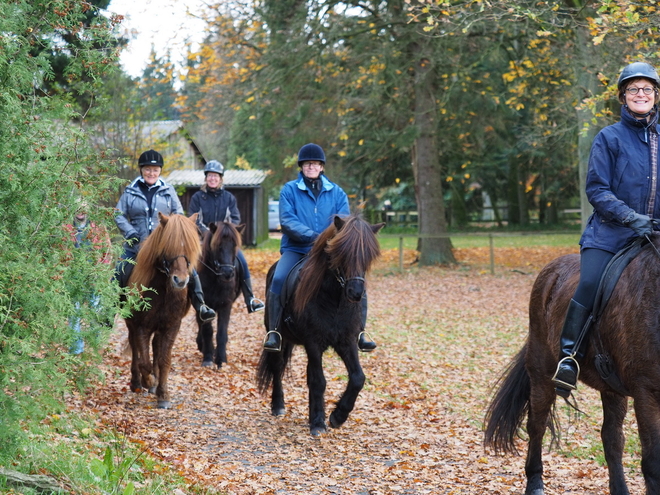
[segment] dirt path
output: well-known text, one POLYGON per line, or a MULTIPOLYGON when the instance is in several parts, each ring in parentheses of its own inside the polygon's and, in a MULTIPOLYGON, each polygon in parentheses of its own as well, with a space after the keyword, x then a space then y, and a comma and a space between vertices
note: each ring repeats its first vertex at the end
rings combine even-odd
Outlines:
MULTIPOLYGON (((121 429, 195 482, 220 488, 231 494, 508 494, 524 492, 523 457, 493 455, 482 449, 481 423, 493 382, 525 340, 527 298, 535 275, 510 272, 492 277, 474 269, 460 268, 454 270, 430 269, 421 274, 414 271, 402 275, 379 269, 369 280, 370 307, 369 330, 380 345, 376 352, 361 357, 368 380, 346 425, 319 438, 311 437, 307 426, 307 397, 304 351, 297 349, 286 383, 287 415, 277 418, 270 416, 269 400, 256 391, 254 376, 263 337, 263 314, 247 315, 242 304, 235 303, 230 332, 229 364, 220 370, 202 368, 194 340, 196 329, 192 313, 185 319, 175 347, 171 385, 174 409, 156 410, 154 397, 129 392, 130 361, 119 352, 126 331, 123 322, 118 324, 103 365, 106 382, 77 406, 99 413, 105 423, 121 429)), ((575 460, 553 452, 545 456, 547 495, 571 493, 600 494, 607 492, 607 471, 592 460, 575 460)), ((590 445, 599 453, 598 416, 566 425, 564 436, 568 447, 590 445)), ((345 369, 335 354, 326 353, 327 405, 329 411, 345 385, 345 369)), ((631 493, 643 493, 638 465, 632 472, 631 493)), ((253 274, 256 294, 263 294, 263 276, 253 274)), ((595 404, 596 396, 582 389, 580 400, 595 404)))

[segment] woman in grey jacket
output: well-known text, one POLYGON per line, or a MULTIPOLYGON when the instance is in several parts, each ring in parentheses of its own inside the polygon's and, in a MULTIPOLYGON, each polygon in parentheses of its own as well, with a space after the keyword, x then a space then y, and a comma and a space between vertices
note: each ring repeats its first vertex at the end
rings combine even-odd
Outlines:
POLYGON ((592 143, 586 182, 586 194, 594 209, 580 240, 581 251, 580 280, 568 308, 560 340, 560 359, 553 380, 558 395, 567 399, 576 386, 579 375, 579 361, 585 356, 591 315, 599 282, 608 263, 618 251, 635 238, 651 235, 654 229, 653 219, 660 218, 660 189, 658 185, 658 108, 660 79, 655 69, 647 63, 637 62, 625 66, 618 80, 619 101, 622 105, 620 121, 601 130, 592 143))
MULTIPOLYGON (((141 175, 126 187, 116 207, 117 213, 115 221, 125 240, 122 261, 118 264, 116 277, 120 285, 125 286, 133 266, 128 260, 135 260, 141 243, 148 237, 158 224, 158 212, 166 215, 183 214, 183 209, 179 199, 173 187, 160 178, 163 165, 163 159, 161 154, 152 149, 142 153, 138 160, 141 175)), ((206 321, 215 318, 215 312, 205 304, 202 290, 196 270, 194 270, 189 285, 192 304, 201 320, 206 321)))

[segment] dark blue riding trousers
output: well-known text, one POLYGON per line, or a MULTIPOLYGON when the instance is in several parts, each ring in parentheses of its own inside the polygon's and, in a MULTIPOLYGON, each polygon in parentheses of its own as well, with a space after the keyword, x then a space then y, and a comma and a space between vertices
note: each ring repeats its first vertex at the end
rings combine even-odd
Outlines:
POLYGON ((580 268, 580 279, 577 288, 573 297, 574 300, 589 310, 593 309, 597 290, 602 276, 607 265, 613 257, 614 253, 595 248, 586 248, 581 251, 580 268))
POLYGON ((279 295, 280 294, 285 281, 288 274, 298 261, 300 261, 305 255, 305 254, 289 251, 284 251, 278 261, 269 290, 274 293, 279 295))
POLYGON ((237 255, 237 259, 240 265, 243 275, 243 280, 246 280, 251 278, 250 273, 248 267, 247 261, 241 249, 238 249, 237 255))

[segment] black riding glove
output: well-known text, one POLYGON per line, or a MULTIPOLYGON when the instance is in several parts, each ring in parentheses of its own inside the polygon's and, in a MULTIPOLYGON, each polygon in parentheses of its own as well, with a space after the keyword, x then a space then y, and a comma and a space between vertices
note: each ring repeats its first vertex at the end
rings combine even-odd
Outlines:
POLYGON ((125 240, 129 247, 135 247, 140 241, 138 234, 135 232, 133 232, 126 236, 125 240))
POLYGON ((625 219, 624 225, 630 228, 635 232, 637 236, 643 236, 652 234, 653 230, 653 226, 652 219, 646 215, 633 212, 625 219))

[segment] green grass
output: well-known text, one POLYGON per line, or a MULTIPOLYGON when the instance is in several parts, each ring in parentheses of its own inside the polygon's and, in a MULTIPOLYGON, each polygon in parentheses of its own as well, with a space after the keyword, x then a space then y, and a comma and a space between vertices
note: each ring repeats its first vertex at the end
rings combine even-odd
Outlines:
MULTIPOLYGON (((492 235, 493 247, 498 248, 523 248, 548 246, 557 247, 577 247, 580 236, 579 232, 559 232, 543 233, 519 232, 473 233, 450 233, 450 238, 454 248, 490 247, 490 235, 492 235)), ((382 249, 399 249, 400 235, 404 235, 403 244, 404 249, 417 249, 417 238, 412 234, 380 234, 379 241, 382 249)))

